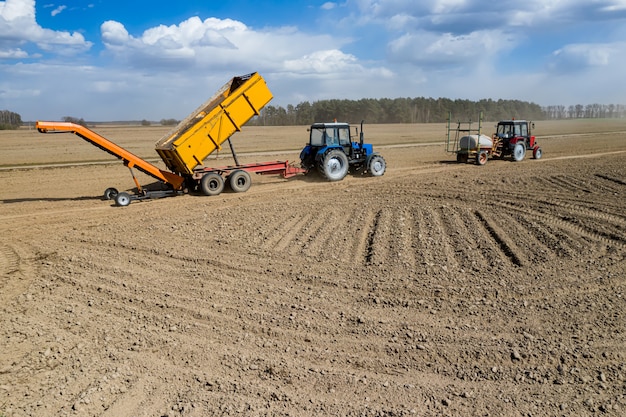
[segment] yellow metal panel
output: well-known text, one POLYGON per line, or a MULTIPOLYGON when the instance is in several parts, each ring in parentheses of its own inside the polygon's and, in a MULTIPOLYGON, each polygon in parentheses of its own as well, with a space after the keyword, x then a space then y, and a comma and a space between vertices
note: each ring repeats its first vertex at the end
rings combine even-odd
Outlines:
POLYGON ((213 152, 220 149, 222 144, 243 125, 254 116, 272 99, 272 95, 263 78, 257 73, 253 73, 246 76, 235 77, 226 84, 213 96, 180 123, 174 130, 157 142, 156 149, 166 164, 172 171, 183 174, 192 174, 194 168, 202 164, 203 160, 213 152))

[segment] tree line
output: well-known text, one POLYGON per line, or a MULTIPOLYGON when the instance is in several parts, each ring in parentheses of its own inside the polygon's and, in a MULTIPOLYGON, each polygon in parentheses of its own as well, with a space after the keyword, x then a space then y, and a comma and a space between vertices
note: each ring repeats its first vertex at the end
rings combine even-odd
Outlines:
POLYGON ((578 118, 626 118, 626 105, 606 105, 594 104, 590 105, 552 106, 543 107, 535 103, 516 100, 501 100, 484 99, 477 101, 441 98, 418 98, 342 100, 335 99, 312 102, 304 101, 295 106, 290 104, 285 107, 269 105, 262 109, 259 116, 249 123, 256 125, 271 126, 296 125, 308 125, 312 123, 336 120, 354 123, 364 120, 369 124, 392 123, 445 123, 451 113, 454 120, 477 120, 482 112, 484 120, 503 120, 512 118, 534 120, 578 118))
MULTIPOLYGON (((531 102, 515 100, 501 100, 484 99, 477 101, 456 99, 419 97, 413 98, 342 100, 336 99, 311 102, 305 101, 294 106, 290 104, 285 107, 268 105, 261 110, 259 116, 250 121, 250 125, 269 126, 308 125, 316 122, 326 122, 334 120, 357 123, 363 120, 370 124, 399 123, 445 123, 451 113, 453 120, 477 120, 481 112, 484 120, 492 121, 510 119, 544 120, 590 118, 626 118, 626 106, 613 104, 563 105, 540 106, 531 102)), ((18 129, 23 123, 20 115, 4 109, 0 114, 0 129, 18 129)), ((85 119, 67 116, 62 120, 86 126, 85 119)), ((160 124, 165 126, 178 124, 178 119, 161 119, 160 124)), ((152 123, 144 119, 140 124, 148 126, 152 123)))
POLYGON ((0 130, 4 130, 15 129, 19 128, 22 124, 22 120, 20 114, 16 113, 6 110, 2 110, 0 113, 0 130))

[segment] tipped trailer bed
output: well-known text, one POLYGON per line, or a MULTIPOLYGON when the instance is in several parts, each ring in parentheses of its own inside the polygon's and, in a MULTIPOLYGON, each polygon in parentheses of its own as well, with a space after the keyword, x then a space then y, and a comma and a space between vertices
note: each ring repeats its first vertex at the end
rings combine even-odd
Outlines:
POLYGON ((239 164, 230 137, 255 115, 273 98, 263 78, 257 73, 234 77, 215 94, 155 144, 156 151, 170 171, 166 171, 135 155, 84 126, 72 123, 38 121, 36 126, 40 133, 73 133, 90 143, 122 160, 125 166, 129 168, 137 189, 137 194, 123 193, 112 187, 105 189, 104 199, 114 199, 117 206, 125 206, 134 200, 172 196, 194 191, 199 191, 206 195, 216 195, 222 192, 227 183, 234 192, 246 192, 251 184, 250 173, 263 174, 277 174, 287 178, 307 171, 292 165, 287 161, 276 161, 246 164, 239 164), (236 165, 214 168, 202 166, 205 158, 215 151, 222 149, 222 143, 229 142, 236 165), (162 187, 158 190, 149 190, 141 187, 132 169, 135 168, 159 181, 162 187))

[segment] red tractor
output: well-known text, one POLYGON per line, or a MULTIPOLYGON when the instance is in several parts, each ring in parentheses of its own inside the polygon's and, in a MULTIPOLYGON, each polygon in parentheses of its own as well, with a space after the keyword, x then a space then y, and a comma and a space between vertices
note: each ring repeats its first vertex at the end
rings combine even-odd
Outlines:
POLYGON ((531 127, 534 127, 534 123, 523 120, 505 120, 499 122, 496 127, 497 129, 492 137, 493 141, 493 156, 498 157, 504 157, 510 154, 513 161, 520 161, 524 159, 527 151, 532 151, 534 159, 540 159, 542 155, 542 148, 536 143, 535 136, 531 134, 531 127))

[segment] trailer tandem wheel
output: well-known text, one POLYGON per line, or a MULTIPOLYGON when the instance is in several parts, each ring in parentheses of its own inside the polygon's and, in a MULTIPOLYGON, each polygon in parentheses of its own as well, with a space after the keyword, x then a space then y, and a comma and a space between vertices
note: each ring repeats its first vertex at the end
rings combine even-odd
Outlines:
POLYGON ((211 172, 206 174, 201 178, 200 183, 201 189, 204 194, 208 196, 212 196, 219 195, 223 191, 224 187, 224 180, 222 176, 214 172, 211 172))
POLYGON ((228 180, 230 187, 233 191, 238 193, 247 191, 251 185, 251 179, 250 175, 247 171, 243 170, 235 170, 228 176, 228 180))

